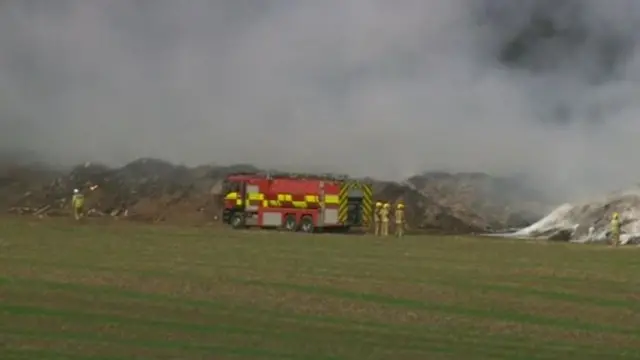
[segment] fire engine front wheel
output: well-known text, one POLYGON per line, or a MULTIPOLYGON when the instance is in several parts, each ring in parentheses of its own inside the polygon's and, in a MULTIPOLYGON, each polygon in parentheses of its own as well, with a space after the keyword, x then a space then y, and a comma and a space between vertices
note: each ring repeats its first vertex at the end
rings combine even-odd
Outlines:
POLYGON ((300 229, 302 232, 309 233, 313 233, 315 229, 315 228, 312 217, 310 216, 303 216, 301 220, 300 225, 300 229))
POLYGON ((231 217, 229 222, 232 227, 232 228, 237 229, 243 228, 245 224, 244 216, 240 213, 236 213, 231 216, 231 217))

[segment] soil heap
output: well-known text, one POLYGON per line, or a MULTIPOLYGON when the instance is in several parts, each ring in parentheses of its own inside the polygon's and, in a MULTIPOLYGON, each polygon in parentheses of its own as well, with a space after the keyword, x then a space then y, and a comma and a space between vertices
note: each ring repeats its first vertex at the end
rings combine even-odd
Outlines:
MULTIPOLYGON (((222 184, 226 175, 240 171, 260 171, 251 165, 185 167, 157 159, 143 158, 118 168, 111 168, 100 164, 88 163, 79 165, 67 171, 55 170, 42 165, 17 166, 5 165, 0 170, 0 204, 13 214, 35 214, 39 216, 68 216, 70 212, 70 195, 74 188, 82 189, 86 195, 86 207, 90 216, 109 216, 134 220, 157 222, 171 222, 197 224, 214 223, 220 216, 222 184)), ((455 174, 430 173, 413 177, 402 183, 373 181, 375 199, 395 202, 402 199, 406 204, 409 229, 459 233, 483 232, 492 229, 523 225, 533 218, 512 203, 522 202, 523 197, 508 197, 499 201, 487 188, 500 188, 502 198, 506 192, 502 180, 479 174, 455 174)), ((513 189, 512 194, 527 194, 520 189, 513 189)))

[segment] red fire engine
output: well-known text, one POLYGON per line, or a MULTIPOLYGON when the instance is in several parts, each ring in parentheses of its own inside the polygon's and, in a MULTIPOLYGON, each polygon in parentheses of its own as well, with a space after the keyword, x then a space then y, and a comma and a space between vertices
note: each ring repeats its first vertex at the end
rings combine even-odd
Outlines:
POLYGON ((309 233, 324 229, 347 230, 352 227, 367 227, 373 219, 373 200, 372 189, 370 184, 342 177, 278 173, 236 173, 228 176, 225 181, 225 190, 223 220, 234 228, 256 227, 273 228, 280 228, 290 231, 301 231, 309 233))

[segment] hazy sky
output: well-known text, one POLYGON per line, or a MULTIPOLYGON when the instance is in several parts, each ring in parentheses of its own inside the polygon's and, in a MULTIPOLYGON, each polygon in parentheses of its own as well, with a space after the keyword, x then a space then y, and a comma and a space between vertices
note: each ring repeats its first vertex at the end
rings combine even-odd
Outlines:
POLYGON ((0 3, 0 147, 35 150, 51 161, 73 163, 89 160, 120 163, 147 155, 190 164, 239 162, 347 172, 395 179, 424 170, 482 171, 497 174, 518 172, 536 175, 551 188, 575 192, 601 190, 640 181, 640 164, 634 163, 640 151, 640 59, 636 44, 640 33, 640 1, 634 0, 533 1, 529 0, 5 0, 0 3), (538 31, 529 30, 535 21, 538 31))

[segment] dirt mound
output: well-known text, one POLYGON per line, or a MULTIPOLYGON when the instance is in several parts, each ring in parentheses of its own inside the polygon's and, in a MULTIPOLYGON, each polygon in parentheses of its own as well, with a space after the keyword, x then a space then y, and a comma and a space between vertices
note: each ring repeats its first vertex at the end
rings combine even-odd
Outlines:
POLYGON ((481 222, 478 215, 465 209, 454 209, 440 203, 434 198, 427 194, 422 193, 409 184, 403 184, 383 182, 374 182, 374 192, 376 199, 395 203, 401 200, 406 205, 407 223, 411 229, 427 230, 460 233, 465 233, 476 232, 485 230, 485 224, 481 222))
MULTIPOLYGON (((221 205, 220 196, 224 177, 231 172, 259 170, 250 165, 189 167, 176 165, 157 159, 143 158, 119 168, 111 168, 100 164, 86 163, 66 171, 54 170, 42 167, 6 166, 0 176, 0 194, 2 203, 11 213, 56 216, 69 215, 70 195, 75 187, 82 190, 86 195, 86 206, 91 216, 110 216, 145 221, 165 221, 185 223, 203 223, 212 222, 220 215, 221 205)), ((444 174, 429 174, 411 178, 406 183, 374 182, 375 199, 395 202, 402 199, 406 204, 408 225, 412 229, 462 233, 486 231, 489 227, 505 227, 509 224, 508 205, 486 206, 490 192, 477 190, 487 179, 479 181, 475 178, 444 174)))
POLYGON ((55 216, 69 213, 70 194, 74 188, 81 189, 86 195, 86 206, 91 215, 125 216, 129 219, 151 221, 178 220, 190 222, 202 222, 212 218, 218 209, 213 196, 205 196, 222 180, 215 168, 202 167, 194 168, 173 165, 164 161, 155 159, 139 159, 120 168, 113 169, 100 164, 87 163, 76 167, 64 175, 57 173, 35 174, 31 173, 12 178, 9 172, 5 177, 4 184, 11 183, 11 188, 3 187, 3 193, 14 193, 13 198, 7 197, 10 212, 45 214, 55 216))
POLYGON ((28 199, 35 193, 45 192, 49 185, 54 183, 62 174, 54 170, 48 168, 36 166, 12 165, 5 165, 0 168, 0 198, 4 205, 10 205, 24 203, 30 206, 28 199))
POLYGON ((438 203, 450 208, 452 212, 462 218, 470 219, 471 213, 478 217, 473 222, 484 227, 495 230, 507 228, 521 228, 531 224, 550 211, 555 203, 536 190, 523 179, 491 176, 483 173, 457 173, 429 172, 409 178, 407 182, 423 194, 427 194, 436 199, 438 203))

